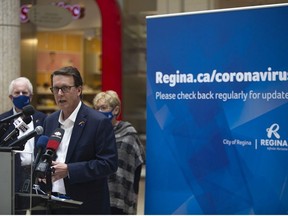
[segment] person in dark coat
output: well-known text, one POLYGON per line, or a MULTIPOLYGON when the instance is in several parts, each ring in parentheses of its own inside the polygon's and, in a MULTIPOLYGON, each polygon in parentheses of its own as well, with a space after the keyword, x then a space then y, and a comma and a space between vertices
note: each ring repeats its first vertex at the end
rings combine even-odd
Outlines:
POLYGON ((108 183, 110 195, 111 211, 111 215, 124 215, 128 214, 133 215, 137 214, 137 208, 139 185, 141 174, 142 165, 145 163, 145 155, 144 148, 138 136, 138 133, 132 124, 126 121, 120 120, 118 118, 121 111, 121 101, 116 92, 112 90, 108 90, 106 91, 100 92, 93 98, 93 105, 95 109, 101 112, 110 119, 114 128, 118 153, 119 166, 117 172, 111 175, 108 179, 108 183))
POLYGON ((60 109, 47 117, 44 124, 44 132, 47 136, 51 136, 55 130, 60 127, 65 130, 62 140, 56 152, 57 156, 56 160, 52 162, 52 183, 53 181, 52 194, 55 195, 64 196, 83 203, 79 208, 75 209, 64 208, 51 210, 51 214, 110 214, 110 204, 107 177, 115 172, 118 167, 118 157, 114 131, 111 122, 103 115, 99 112, 89 107, 82 102, 82 94, 83 82, 80 74, 77 68, 69 66, 61 68, 55 71, 51 75, 51 90, 54 95, 55 101, 60 109))
MULTIPOLYGON (((33 96, 33 88, 32 84, 28 78, 24 77, 19 77, 11 81, 10 85, 8 90, 9 98, 13 104, 10 110, 5 112, 0 115, 0 120, 16 114, 22 112, 23 108, 31 103, 33 96)), ((37 142, 40 135, 37 135, 26 142, 24 149, 22 154, 20 154, 22 170, 26 170, 30 172, 32 163, 35 157, 31 156, 25 152, 32 153, 32 155, 36 155, 36 150, 35 146, 37 142)), ((43 126, 44 119, 46 118, 46 114, 41 112, 34 109, 34 114, 31 115, 31 122, 27 125, 28 129, 24 132, 19 129, 19 135, 15 138, 17 139, 33 130, 38 126, 43 126)), ((5 129, 7 130, 1 138, 1 142, 15 127, 13 124, 13 118, 11 124, 5 129)), ((22 190, 21 188, 22 186, 20 181, 16 187, 16 191, 22 190)), ((26 188, 27 191, 30 188, 26 188)), ((26 178, 21 181, 26 180, 26 178)))
MULTIPOLYGON (((37 152, 36 144, 40 135, 36 135, 30 139, 25 143, 24 148, 21 153, 15 153, 15 192, 30 193, 31 187, 34 183, 31 174, 33 162, 37 152)), ((8 111, 5 112, 0 115, 0 120, 7 118, 16 114, 23 111, 23 107, 30 105, 33 97, 33 87, 29 79, 25 77, 19 77, 11 81, 8 91, 9 97, 12 103, 12 108, 8 111)), ((25 131, 18 130, 19 134, 12 138, 10 142, 4 143, 4 147, 8 145, 12 142, 34 130, 38 126, 43 126, 44 121, 47 115, 35 109, 31 106, 33 112, 31 112, 30 120, 27 124, 27 130, 25 131)), ((15 119, 11 119, 11 122, 7 123, 2 129, 1 134, 1 144, 3 144, 3 139, 6 138, 9 133, 15 129, 13 122, 15 122, 15 119)), ((21 203, 16 203, 16 211, 18 206, 27 207, 27 202, 21 203)), ((20 118, 24 118, 23 116, 20 118)))

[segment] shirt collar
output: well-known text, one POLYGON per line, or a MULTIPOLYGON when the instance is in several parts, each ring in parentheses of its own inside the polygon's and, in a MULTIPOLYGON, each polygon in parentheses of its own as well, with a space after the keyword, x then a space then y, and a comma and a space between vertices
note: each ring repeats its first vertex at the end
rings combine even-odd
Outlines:
POLYGON ((58 121, 59 121, 60 124, 65 125, 65 122, 73 122, 73 124, 76 120, 76 118, 82 104, 82 102, 80 101, 75 109, 69 117, 65 120, 63 120, 62 115, 62 110, 61 110, 58 121))
POLYGON ((13 107, 13 115, 17 114, 17 112, 14 106, 13 107))
MULTIPOLYGON (((13 115, 19 114, 18 113, 15 108, 14 105, 12 109, 13 111, 13 115)), ((32 120, 33 120, 33 115, 30 115, 32 120)), ((24 118, 23 116, 22 118, 24 118)), ((32 122, 32 121, 31 120, 31 122, 32 122)))

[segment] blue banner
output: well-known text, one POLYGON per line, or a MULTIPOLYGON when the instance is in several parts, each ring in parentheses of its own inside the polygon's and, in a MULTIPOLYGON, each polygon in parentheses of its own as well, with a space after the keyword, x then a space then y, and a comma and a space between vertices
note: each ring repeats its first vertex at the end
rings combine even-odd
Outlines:
POLYGON ((288 4, 266 6, 179 14, 163 16, 152 16, 147 18, 147 136, 146 151, 147 155, 146 172, 145 214, 288 214, 288 208, 288 96, 287 86, 288 74, 288 4))

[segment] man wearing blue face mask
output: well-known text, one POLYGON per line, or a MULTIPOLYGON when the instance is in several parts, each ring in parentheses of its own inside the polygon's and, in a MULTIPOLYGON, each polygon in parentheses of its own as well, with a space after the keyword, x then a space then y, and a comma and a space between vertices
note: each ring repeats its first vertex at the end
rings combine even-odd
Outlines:
MULTIPOLYGON (((9 97, 13 105, 12 109, 0 115, 0 120, 5 118, 16 114, 22 111, 23 107, 24 107, 30 104, 32 99, 33 93, 33 87, 29 79, 25 77, 20 77, 15 79, 10 83, 9 88, 9 97)), ((36 144, 39 137, 39 135, 28 140, 25 145, 24 149, 20 155, 21 163, 21 173, 23 182, 21 182, 16 190, 25 192, 23 188, 23 184, 26 179, 25 179, 31 172, 31 165, 34 159, 34 156, 31 158, 31 154, 27 154, 26 152, 33 153, 32 155, 36 155, 35 142, 36 144), (24 171, 27 170, 27 172, 24 171)), ((19 132, 18 138, 22 136, 27 134, 32 131, 38 126, 43 126, 44 119, 46 118, 46 114, 39 111, 35 110, 35 113, 31 116, 31 120, 27 124, 26 130, 24 131, 18 130, 19 132)), ((15 127, 12 121, 5 134, 0 138, 6 137, 15 127)), ((28 189, 25 184, 25 190, 29 190, 28 189)), ((27 180, 26 183, 27 185, 27 180)))

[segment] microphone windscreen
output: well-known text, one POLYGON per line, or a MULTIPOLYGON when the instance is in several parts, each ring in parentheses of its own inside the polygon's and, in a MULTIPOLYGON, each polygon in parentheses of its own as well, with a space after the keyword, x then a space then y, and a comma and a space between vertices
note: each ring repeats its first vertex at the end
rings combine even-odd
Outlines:
POLYGON ((30 116, 25 116, 23 119, 23 121, 27 124, 29 124, 32 120, 31 116, 29 115, 30 116))
POLYGON ((47 144, 46 150, 47 149, 48 149, 56 151, 58 148, 60 144, 60 142, 56 140, 49 140, 47 144))
POLYGON ((35 112, 35 110, 33 106, 29 104, 30 105, 24 106, 22 111, 23 115, 28 116, 33 115, 35 112))
POLYGON ((34 129, 37 134, 37 135, 41 135, 42 134, 44 130, 42 126, 38 126, 34 129))
POLYGON ((61 128, 57 128, 50 137, 47 144, 47 149, 51 149, 56 151, 58 148, 61 142, 65 131, 61 128))
POLYGON ((49 137, 44 135, 41 135, 38 139, 37 143, 36 144, 36 148, 41 149, 45 149, 48 141, 49 137))

